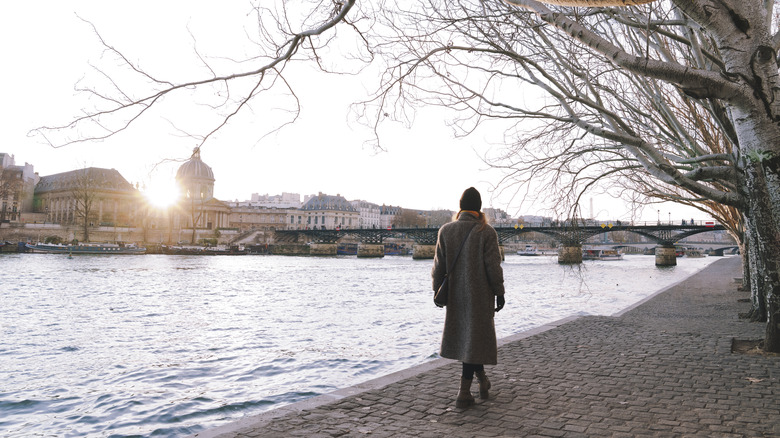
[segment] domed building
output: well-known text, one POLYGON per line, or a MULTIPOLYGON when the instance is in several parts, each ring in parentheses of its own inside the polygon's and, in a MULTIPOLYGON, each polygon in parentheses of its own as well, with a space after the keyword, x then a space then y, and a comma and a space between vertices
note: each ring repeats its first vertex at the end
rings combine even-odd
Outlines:
POLYGON ((191 158, 179 167, 176 175, 175 180, 180 189, 180 193, 186 198, 194 197, 200 199, 209 199, 213 198, 213 191, 215 179, 212 169, 201 160, 199 146, 193 150, 191 158))
POLYGON ((176 218, 177 228, 182 231, 190 230, 189 240, 193 245, 201 239, 217 237, 216 232, 219 228, 229 227, 230 208, 224 203, 214 198, 214 187, 215 179, 212 169, 201 160, 200 148, 196 147, 193 151, 191 158, 180 166, 175 177, 176 182, 180 189, 181 199, 179 200, 176 218))

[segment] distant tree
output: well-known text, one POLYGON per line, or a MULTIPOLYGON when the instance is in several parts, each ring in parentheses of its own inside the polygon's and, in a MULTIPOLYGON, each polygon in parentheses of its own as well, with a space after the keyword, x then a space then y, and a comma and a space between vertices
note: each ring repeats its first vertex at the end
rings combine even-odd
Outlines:
POLYGON ((20 202, 22 183, 21 172, 17 170, 6 168, 0 168, 0 203, 2 204, 0 207, 0 221, 5 221, 8 217, 9 202, 16 200, 20 202))
POLYGON ((73 182, 72 191, 75 209, 75 216, 82 226, 84 242, 90 242, 89 233, 91 222, 95 220, 93 208, 97 199, 98 183, 90 168, 85 168, 75 173, 73 182))
POLYGON ((438 227, 452 221, 454 214, 451 210, 435 210, 430 212, 428 221, 426 226, 434 227, 438 227))
POLYGON ((392 226, 400 228, 405 228, 422 227, 426 226, 426 221, 425 217, 421 215, 418 211, 409 209, 400 209, 399 213, 395 217, 394 215, 392 226))
POLYGON ((202 192, 193 192, 189 189, 186 190, 184 202, 189 212, 192 231, 190 243, 194 245, 196 241, 197 228, 204 213, 205 200, 206 194, 202 192))

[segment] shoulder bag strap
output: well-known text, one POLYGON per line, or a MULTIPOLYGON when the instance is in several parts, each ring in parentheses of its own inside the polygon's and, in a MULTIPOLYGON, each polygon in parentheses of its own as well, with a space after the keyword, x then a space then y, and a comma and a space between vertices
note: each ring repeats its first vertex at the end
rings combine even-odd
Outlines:
POLYGON ((464 238, 452 262, 452 263, 445 273, 445 276, 449 275, 454 267, 457 260, 470 234, 476 226, 476 223, 469 231, 464 238))

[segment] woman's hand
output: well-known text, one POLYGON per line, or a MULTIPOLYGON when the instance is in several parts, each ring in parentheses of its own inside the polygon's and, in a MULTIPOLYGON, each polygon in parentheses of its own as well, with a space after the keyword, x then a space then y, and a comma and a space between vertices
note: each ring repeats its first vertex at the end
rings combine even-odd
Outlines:
POLYGON ((495 312, 497 312, 504 308, 505 303, 505 299, 503 295, 500 295, 496 297, 496 307, 495 312))

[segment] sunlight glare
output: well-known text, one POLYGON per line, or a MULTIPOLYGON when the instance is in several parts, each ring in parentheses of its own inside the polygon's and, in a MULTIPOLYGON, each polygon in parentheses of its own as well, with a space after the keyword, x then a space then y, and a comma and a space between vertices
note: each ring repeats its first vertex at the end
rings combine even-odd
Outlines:
POLYGON ((144 192, 147 199, 153 206, 160 208, 168 207, 174 204, 179 196, 179 191, 174 183, 166 183, 154 182, 149 185, 144 192))

